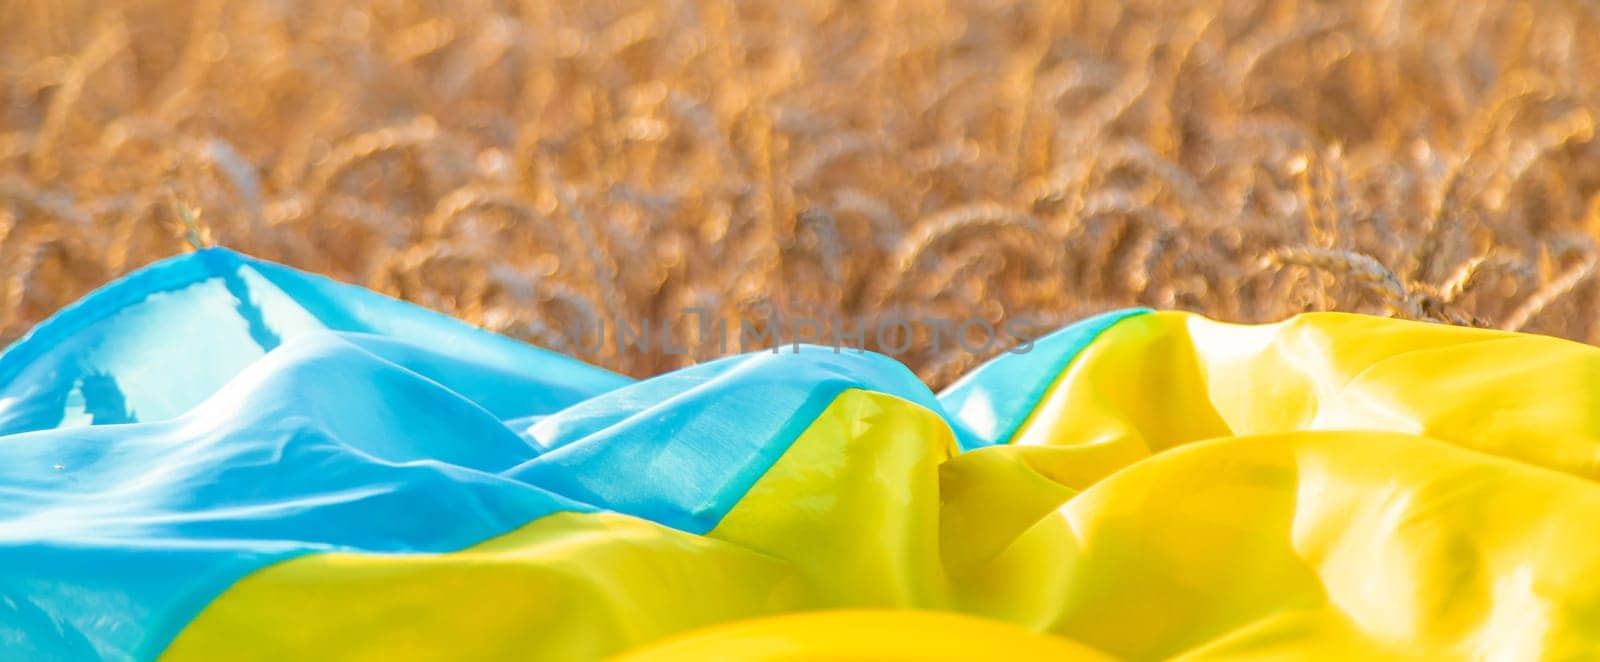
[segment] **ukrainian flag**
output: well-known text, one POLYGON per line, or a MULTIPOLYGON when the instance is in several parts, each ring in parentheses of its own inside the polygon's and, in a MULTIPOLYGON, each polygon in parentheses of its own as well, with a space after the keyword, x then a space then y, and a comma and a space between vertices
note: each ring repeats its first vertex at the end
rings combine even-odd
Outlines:
POLYGON ((1600 656, 1600 350, 1554 338, 1328 313, 1259 326, 1226 325, 1189 314, 1130 310, 1085 320, 985 365, 938 395, 889 357, 816 348, 729 357, 638 382, 363 290, 218 249, 162 262, 107 286, 43 324, 0 356, 0 651, 8 659, 692 659, 1579 659, 1600 656))

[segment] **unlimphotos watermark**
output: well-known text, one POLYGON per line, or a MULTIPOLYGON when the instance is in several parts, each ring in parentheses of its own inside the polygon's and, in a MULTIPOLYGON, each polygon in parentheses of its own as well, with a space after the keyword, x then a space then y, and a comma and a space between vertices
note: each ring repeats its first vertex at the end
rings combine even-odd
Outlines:
POLYGON ((977 316, 967 318, 882 316, 871 319, 829 317, 820 319, 801 316, 771 317, 756 320, 718 317, 701 308, 681 308, 677 317, 661 319, 573 321, 558 331, 557 341, 579 354, 594 355, 611 349, 617 353, 703 354, 712 351, 719 355, 758 351, 797 352, 805 345, 829 347, 836 353, 848 350, 858 352, 873 351, 895 357, 917 350, 926 350, 936 354, 957 349, 976 355, 987 355, 1000 346, 1010 353, 1022 354, 1031 351, 1036 336, 1023 332, 1036 327, 1030 319, 1010 318, 998 324, 977 316))

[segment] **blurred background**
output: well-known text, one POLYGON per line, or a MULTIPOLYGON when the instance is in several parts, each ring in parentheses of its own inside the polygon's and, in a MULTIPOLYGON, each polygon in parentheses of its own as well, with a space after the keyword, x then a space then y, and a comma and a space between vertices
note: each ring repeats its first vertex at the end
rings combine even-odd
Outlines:
MULTIPOLYGON (((665 319, 692 305, 724 319, 933 317, 1029 320, 1037 331, 1129 304, 1188 309, 1231 321, 1272 321, 1306 310, 1350 310, 1600 340, 1595 238, 1600 231, 1600 146, 1593 141, 1600 58, 1600 8, 1589 2, 1039 1, 1035 2, 766 0, 701 2, 332 0, 0 0, 0 342, 8 342, 86 291, 153 260, 215 244, 377 289, 509 335, 563 349, 561 328, 574 321, 665 319)), ((985 357, 920 341, 901 358, 937 387, 985 357)), ((609 350, 586 358, 639 377, 711 355, 704 343, 687 356, 609 350)))

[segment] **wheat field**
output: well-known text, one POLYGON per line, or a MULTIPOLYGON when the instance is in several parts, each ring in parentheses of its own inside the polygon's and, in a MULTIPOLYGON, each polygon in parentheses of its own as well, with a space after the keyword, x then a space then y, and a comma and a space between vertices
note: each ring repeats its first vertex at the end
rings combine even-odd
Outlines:
MULTIPOLYGON (((1305 310, 1350 310, 1600 340, 1595 238, 1600 235, 1600 146, 1594 139, 1600 76, 1600 9, 1582 2, 996 1, 432 1, 0 0, 0 342, 10 342, 62 305, 138 266, 203 245, 220 245, 376 289, 514 336, 564 349, 556 329, 574 320, 661 319, 692 305, 728 319, 910 315, 1026 319, 1043 330, 1104 309, 1135 305, 1194 310, 1226 321, 1271 321, 1305 310)), ((590 360, 641 377, 709 356, 703 342, 686 355, 606 350, 590 360)), ((984 357, 920 343, 902 359, 937 386, 984 357)))

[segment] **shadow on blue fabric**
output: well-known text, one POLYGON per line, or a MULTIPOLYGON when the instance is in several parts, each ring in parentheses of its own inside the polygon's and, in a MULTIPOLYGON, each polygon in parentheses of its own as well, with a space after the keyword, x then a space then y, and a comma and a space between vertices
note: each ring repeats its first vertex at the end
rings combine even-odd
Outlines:
POLYGON ((1027 408, 1093 336, 1138 310, 1099 316, 1036 341, 1029 361, 1003 354, 937 397, 904 366, 885 356, 812 347, 731 357, 638 381, 368 291, 217 248, 159 262, 100 289, 41 325, 0 356, 0 634, 5 654, 30 659, 153 659, 198 611, 229 585, 256 569, 298 555, 332 549, 399 554, 456 551, 558 511, 615 511, 695 533, 710 530, 840 391, 862 388, 900 397, 942 415, 964 449, 1005 442, 1028 414, 1027 408), (1033 398, 997 399, 1022 383, 1033 398))

